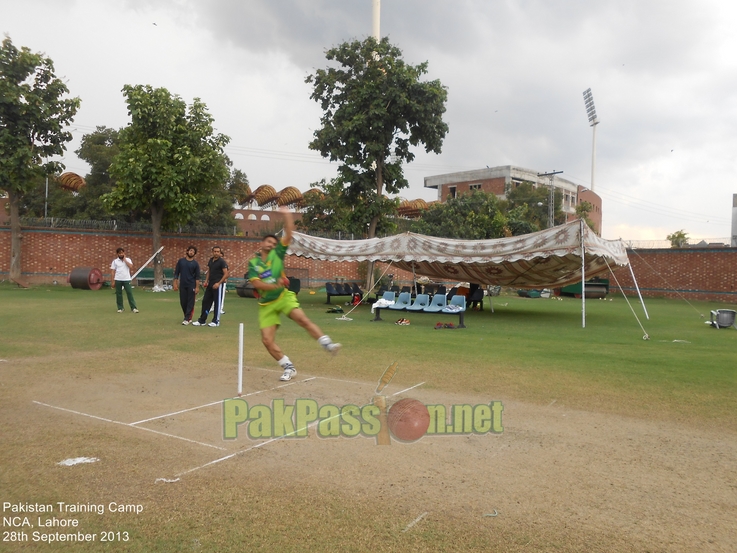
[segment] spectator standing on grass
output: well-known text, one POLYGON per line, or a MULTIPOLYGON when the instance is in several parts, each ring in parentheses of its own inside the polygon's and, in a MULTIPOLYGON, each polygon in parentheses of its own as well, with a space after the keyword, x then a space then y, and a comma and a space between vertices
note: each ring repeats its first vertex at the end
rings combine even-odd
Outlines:
POLYGON ((175 268, 174 275, 173 286, 174 290, 179 290, 180 302, 183 311, 184 317, 181 325, 187 325, 192 322, 195 300, 198 290, 200 278, 200 267, 198 263, 194 258, 197 252, 197 248, 192 245, 187 247, 185 257, 179 259, 175 268))
POLYGON ((288 289, 289 281, 284 272, 284 258, 291 240, 294 227, 292 215, 286 208, 281 208, 284 218, 284 233, 280 242, 275 235, 268 235, 262 239, 260 251, 249 263, 247 277, 257 291, 259 299, 259 325, 261 330, 262 342, 271 356, 277 361, 284 371, 279 380, 288 381, 298 373, 291 361, 275 342, 276 331, 281 322, 280 315, 284 314, 302 327, 327 351, 334 354, 340 349, 341 345, 333 342, 306 315, 300 306, 295 293, 288 289))
POLYGON ((115 291, 118 313, 124 312, 124 305, 122 291, 125 289, 129 305, 133 313, 139 313, 134 299, 131 286, 131 275, 130 271, 133 267, 132 260, 125 256, 125 252, 124 248, 120 247, 116 251, 117 256, 112 262, 110 268, 112 272, 111 275, 112 285, 115 291))
POLYGON ((224 287, 228 277, 228 266, 222 256, 222 251, 219 246, 215 246, 211 249, 213 255, 208 262, 208 270, 204 285, 205 290, 202 302, 202 309, 201 314, 198 320, 192 323, 193 326, 208 326, 215 327, 219 326, 220 310, 220 295, 224 287), (207 324, 207 319, 211 310, 213 313, 213 318, 211 322, 207 324))

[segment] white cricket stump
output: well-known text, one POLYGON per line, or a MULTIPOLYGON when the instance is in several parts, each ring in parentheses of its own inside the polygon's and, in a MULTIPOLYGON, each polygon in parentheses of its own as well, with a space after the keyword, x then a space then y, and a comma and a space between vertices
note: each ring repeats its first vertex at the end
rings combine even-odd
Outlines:
POLYGON ((239 346, 238 369, 238 388, 237 393, 238 397, 242 396, 243 386, 243 371, 244 329, 244 323, 239 323, 239 346))

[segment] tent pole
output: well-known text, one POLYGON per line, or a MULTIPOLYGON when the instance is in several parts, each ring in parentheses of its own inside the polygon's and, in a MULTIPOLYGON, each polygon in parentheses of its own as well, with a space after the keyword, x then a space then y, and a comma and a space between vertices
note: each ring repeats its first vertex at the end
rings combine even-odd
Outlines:
POLYGON ((584 229, 583 227, 584 223, 583 219, 579 219, 580 226, 581 248, 582 265, 581 270, 582 278, 581 282, 582 288, 581 292, 582 304, 582 328, 586 328, 586 319, 585 296, 585 250, 584 229))
POLYGON ((630 262, 629 266, 632 278, 637 292, 643 308, 644 312, 646 316, 647 320, 649 320, 649 315, 647 310, 637 282, 633 271, 631 263, 630 262))

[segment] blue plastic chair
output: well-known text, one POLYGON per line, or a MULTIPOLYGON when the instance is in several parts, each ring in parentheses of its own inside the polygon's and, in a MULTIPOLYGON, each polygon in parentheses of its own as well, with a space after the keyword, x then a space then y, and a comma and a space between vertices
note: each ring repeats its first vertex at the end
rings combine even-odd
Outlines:
POLYGON ((383 299, 390 302, 394 302, 396 300, 396 296, 394 292, 390 291, 385 291, 381 299, 383 299))
POLYGON ((411 301, 411 296, 409 292, 404 292, 399 294, 397 301, 392 305, 388 306, 389 309, 398 310, 404 310, 410 305, 411 301))
POLYGON ((431 304, 424 308, 424 312, 439 312, 447 306, 446 294, 435 294, 432 299, 431 304))
POLYGON ((454 295, 451 300, 448 306, 442 311, 450 313, 465 312, 466 308, 466 300, 465 296, 461 295, 454 295), (447 310, 451 306, 459 306, 462 308, 459 310, 447 310))
POLYGON ((406 307, 408 311, 421 311, 428 307, 430 303, 430 299, 428 294, 418 294, 415 299, 414 303, 410 306, 406 307))

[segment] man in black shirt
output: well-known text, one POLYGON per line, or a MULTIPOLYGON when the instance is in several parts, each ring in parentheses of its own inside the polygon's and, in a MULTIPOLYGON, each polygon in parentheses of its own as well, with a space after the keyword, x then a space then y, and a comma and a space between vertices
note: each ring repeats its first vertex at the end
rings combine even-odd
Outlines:
POLYGON ((205 291, 202 302, 202 309, 201 314, 198 320, 192 323, 193 326, 205 326, 209 312, 213 311, 213 320, 207 326, 215 327, 219 326, 220 306, 220 287, 225 286, 228 276, 228 265, 222 257, 222 250, 218 245, 212 248, 213 257, 208 262, 208 270, 204 285, 205 291))
POLYGON ((175 268, 174 275, 173 286, 174 290, 179 290, 180 296, 180 302, 184 315, 182 325, 187 325, 191 323, 194 310, 195 298, 198 292, 200 277, 200 268, 198 263, 194 258, 198 249, 194 246, 188 246, 185 257, 179 259, 175 268))

